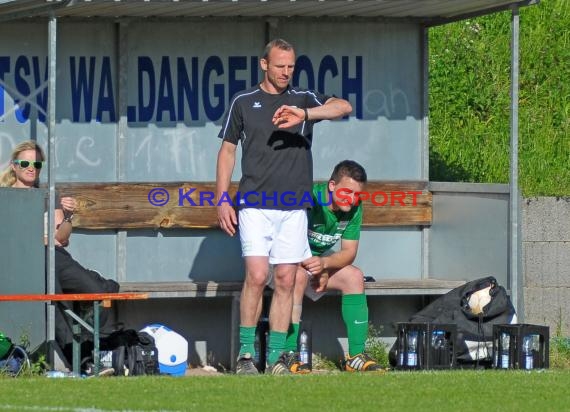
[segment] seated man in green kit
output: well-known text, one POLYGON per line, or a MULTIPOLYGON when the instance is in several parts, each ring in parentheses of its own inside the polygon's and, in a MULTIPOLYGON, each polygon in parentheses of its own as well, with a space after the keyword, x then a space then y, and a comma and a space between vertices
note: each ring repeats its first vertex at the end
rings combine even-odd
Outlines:
MULTIPOLYGON (((364 168, 354 161, 345 160, 336 165, 329 182, 314 184, 312 193, 314 206, 308 211, 308 238, 312 256, 301 263, 296 274, 292 319, 286 342, 286 351, 297 352, 297 342, 304 294, 315 301, 325 294, 327 290, 338 290, 342 292, 342 315, 346 328, 348 339, 348 355, 343 366, 346 371, 376 371, 381 369, 377 362, 364 352, 365 343, 368 333, 368 310, 366 297, 364 293, 364 276, 360 269, 352 265, 357 254, 362 218, 362 207, 356 194, 363 191, 367 178, 364 168), (341 244, 340 250, 334 252, 330 250, 340 240, 341 244)), ((290 356, 289 368, 292 373, 310 373, 310 367, 300 361, 299 356, 290 356)))

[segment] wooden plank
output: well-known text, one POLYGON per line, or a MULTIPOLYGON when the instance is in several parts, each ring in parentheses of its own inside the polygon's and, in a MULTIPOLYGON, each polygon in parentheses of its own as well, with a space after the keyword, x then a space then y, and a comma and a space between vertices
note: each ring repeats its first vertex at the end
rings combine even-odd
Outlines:
POLYGON ((200 297, 227 297, 239 295, 242 288, 243 282, 216 282, 212 281, 208 282, 148 282, 122 282, 120 285, 121 292, 141 292, 148 293, 151 298, 191 297, 189 298, 200 297))
POLYGON ((431 225, 432 219, 432 194, 427 189, 427 182, 395 181, 390 182, 370 182, 366 187, 366 192, 370 194, 370 198, 363 201, 364 214, 363 215, 363 227, 400 226, 414 226, 431 225))
MULTIPOLYGON (((58 184, 57 189, 61 196, 74 196, 78 201, 78 208, 73 223, 74 227, 85 229, 113 229, 208 228, 218 228, 217 214, 212 195, 215 190, 215 182, 171 182, 167 183, 76 183, 58 184), (159 206, 153 205, 150 200, 164 202, 159 206)), ((366 191, 371 197, 363 201, 364 211, 363 227, 430 225, 432 220, 432 195, 427 189, 427 182, 403 181, 374 181, 367 184, 366 191)), ((233 183, 228 193, 232 198, 237 190, 237 183, 233 183)))
POLYGON ((22 294, 0 295, 0 301, 98 301, 121 300, 132 300, 145 299, 149 298, 148 293, 96 293, 92 294, 88 293, 82 293, 80 294, 22 294))
MULTIPOLYGON (((242 288, 243 282, 211 282, 125 282, 121 283, 121 291, 128 292, 141 292, 148 293, 151 298, 188 297, 217 297, 234 296, 240 293, 242 288)), ((367 295, 430 294, 443 294, 451 290, 466 283, 462 280, 418 279, 383 279, 373 282, 365 282, 365 291, 367 295)))

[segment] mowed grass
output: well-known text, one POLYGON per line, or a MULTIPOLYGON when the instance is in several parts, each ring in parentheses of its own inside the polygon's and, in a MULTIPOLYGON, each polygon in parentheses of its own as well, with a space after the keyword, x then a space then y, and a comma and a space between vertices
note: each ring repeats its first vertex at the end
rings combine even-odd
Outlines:
POLYGON ((175 378, 169 377, 101 378, 96 379, 0 378, 0 411, 97 411, 101 410, 154 411, 272 411, 276 410, 297 411, 377 411, 381 410, 416 411, 557 411, 570 410, 570 372, 558 370, 530 371, 457 370, 451 371, 393 372, 382 374, 355 374, 343 373, 327 375, 283 376, 245 376, 228 375, 175 378))

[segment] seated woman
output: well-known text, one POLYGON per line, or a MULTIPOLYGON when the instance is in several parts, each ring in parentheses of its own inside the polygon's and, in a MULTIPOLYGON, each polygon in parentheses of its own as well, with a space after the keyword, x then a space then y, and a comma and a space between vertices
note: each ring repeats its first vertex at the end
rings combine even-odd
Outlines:
MULTIPOLYGON (((85 268, 75 260, 65 248, 69 243, 69 239, 71 235, 73 214, 77 206, 76 200, 71 197, 64 197, 56 199, 54 240, 55 244, 55 293, 115 293, 119 291, 119 284, 113 280, 104 278, 97 272, 85 268)), ((35 141, 24 141, 16 146, 12 153, 9 166, 0 176, 0 187, 27 188, 38 187, 40 171, 45 162, 44 152, 35 141)), ((72 335, 70 327, 59 307, 56 311, 55 333, 57 342, 63 350, 68 362, 71 358, 71 349, 72 335)), ((108 317, 108 308, 101 312, 100 324, 103 329, 108 317)))

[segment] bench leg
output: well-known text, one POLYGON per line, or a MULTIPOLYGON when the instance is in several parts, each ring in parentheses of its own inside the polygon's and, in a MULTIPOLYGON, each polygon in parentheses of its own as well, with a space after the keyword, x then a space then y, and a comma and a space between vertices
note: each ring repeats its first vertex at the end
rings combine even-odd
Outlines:
POLYGON ((241 294, 237 293, 232 296, 231 307, 231 322, 230 355, 230 366, 232 371, 234 371, 236 366, 239 343, 239 336, 240 314, 240 295, 241 294))
MULTIPOLYGON (((73 336, 72 349, 72 367, 73 373, 79 376, 80 374, 80 368, 81 346, 81 326, 76 320, 72 318, 72 332, 73 336)), ((74 311, 78 313, 77 305, 74 305, 74 311)))
POLYGON ((100 324, 99 326, 100 320, 100 301, 93 301, 94 315, 93 333, 94 347, 93 355, 94 359, 94 374, 96 377, 99 373, 100 359, 100 324))

